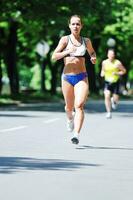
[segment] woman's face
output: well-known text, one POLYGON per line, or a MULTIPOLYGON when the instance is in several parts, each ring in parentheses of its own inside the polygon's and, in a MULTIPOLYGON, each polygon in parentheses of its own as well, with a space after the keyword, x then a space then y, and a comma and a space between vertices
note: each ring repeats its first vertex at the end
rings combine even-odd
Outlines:
POLYGON ((110 60, 113 60, 115 57, 115 52, 111 50, 109 50, 107 55, 110 60))
POLYGON ((70 29, 72 34, 76 35, 80 34, 80 32, 82 28, 82 26, 81 21, 79 17, 72 17, 70 21, 69 26, 70 29))

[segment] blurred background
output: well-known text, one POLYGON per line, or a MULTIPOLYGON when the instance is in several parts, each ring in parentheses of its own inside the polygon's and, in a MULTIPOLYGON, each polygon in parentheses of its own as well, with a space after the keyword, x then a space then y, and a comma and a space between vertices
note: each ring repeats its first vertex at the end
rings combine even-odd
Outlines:
POLYGON ((82 32, 82 36, 89 37, 91 40, 97 54, 97 63, 95 66, 90 63, 89 55, 86 55, 86 64, 89 77, 90 91, 91 96, 99 99, 103 97, 103 80, 100 76, 101 64, 102 60, 106 58, 107 48, 116 48, 117 58, 121 60, 127 71, 126 75, 121 78, 121 96, 125 98, 133 98, 133 13, 133 0, 128 1, 124 0, 73 0, 47 0, 43 1, 37 0, 1 0, 0 13, 0 103, 12 100, 30 101, 33 100, 50 100, 52 95, 52 100, 56 100, 62 98, 60 85, 61 85, 60 79, 63 68, 63 60, 54 63, 51 59, 51 55, 61 36, 65 35, 70 33, 68 27, 68 20, 71 15, 78 14, 82 17, 84 25, 82 32))

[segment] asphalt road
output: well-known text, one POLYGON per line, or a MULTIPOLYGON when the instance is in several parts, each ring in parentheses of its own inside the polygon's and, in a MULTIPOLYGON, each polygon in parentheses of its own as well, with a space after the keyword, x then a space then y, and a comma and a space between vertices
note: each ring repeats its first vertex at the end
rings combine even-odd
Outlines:
POLYGON ((103 101, 88 101, 85 108, 85 120, 81 133, 79 146, 71 144, 72 133, 67 132, 65 123, 66 117, 64 111, 63 104, 52 103, 21 105, 18 107, 1 107, 0 110, 0 200, 82 200, 86 199, 97 200, 133 200, 133 112, 133 101, 121 101, 117 111, 113 111, 113 119, 106 119, 103 101))

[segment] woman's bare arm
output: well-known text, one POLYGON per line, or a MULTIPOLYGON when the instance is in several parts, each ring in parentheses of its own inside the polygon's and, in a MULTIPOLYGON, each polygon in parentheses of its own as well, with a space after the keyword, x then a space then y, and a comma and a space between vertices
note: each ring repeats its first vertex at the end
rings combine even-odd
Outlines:
POLYGON ((114 74, 122 76, 123 75, 126 73, 126 70, 122 63, 119 61, 117 68, 118 66, 118 72, 114 72, 114 74))
POLYGON ((104 70, 104 62, 103 60, 102 65, 100 76, 103 77, 104 77, 105 73, 104 70))
POLYGON ((60 40, 56 48, 53 53, 52 58, 52 60, 57 60, 61 59, 66 56, 73 52, 75 49, 74 47, 67 49, 64 51, 63 51, 67 45, 68 40, 67 42, 67 36, 63 36, 60 40))
POLYGON ((93 47, 90 39, 88 38, 86 38, 86 44, 87 50, 91 58, 91 61, 94 65, 96 62, 96 53, 93 47))
POLYGON ((118 75, 124 75, 126 72, 126 70, 122 63, 120 62, 118 66, 119 70, 118 75))

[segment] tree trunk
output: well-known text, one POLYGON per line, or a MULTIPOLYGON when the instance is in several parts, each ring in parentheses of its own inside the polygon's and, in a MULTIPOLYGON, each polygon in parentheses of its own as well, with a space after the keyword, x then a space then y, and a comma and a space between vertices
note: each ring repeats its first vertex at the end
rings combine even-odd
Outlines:
POLYGON ((18 72, 16 64, 16 53, 17 39, 17 35, 18 23, 16 21, 12 20, 10 24, 9 35, 7 45, 7 52, 6 57, 7 67, 7 71, 10 83, 10 88, 12 96, 13 95, 15 95, 19 93, 19 83, 18 72))
MULTIPOLYGON (((90 60, 90 57, 87 53, 86 58, 86 65, 88 74, 89 86, 90 92, 95 93, 99 92, 98 91, 97 85, 96 82, 96 77, 97 79, 95 71, 95 65, 92 64, 90 60)), ((100 42, 100 38, 95 38, 93 41, 93 46, 96 53, 99 47, 100 42)))
POLYGON ((96 81, 95 66, 91 63, 89 55, 86 55, 86 67, 88 75, 89 85, 89 89, 91 93, 96 93, 97 92, 96 81))
POLYGON ((5 35, 4 28, 0 27, 0 39, 1 37, 0 44, 0 95, 2 91, 2 68, 1 63, 2 65, 2 58, 4 61, 4 53, 6 48, 5 47, 5 35))
POLYGON ((59 64, 58 60, 54 66, 52 66, 51 71, 52 75, 51 84, 51 94, 56 94, 57 82, 57 75, 59 64))
POLYGON ((1 57, 0 60, 0 95, 2 91, 2 72, 1 61, 1 57))
POLYGON ((57 74, 56 64, 52 65, 51 60, 51 53, 49 50, 49 53, 47 55, 47 63, 51 72, 51 78, 52 76, 51 81, 51 91, 50 89, 51 94, 56 94, 56 81, 57 83, 56 78, 56 72, 57 74))

